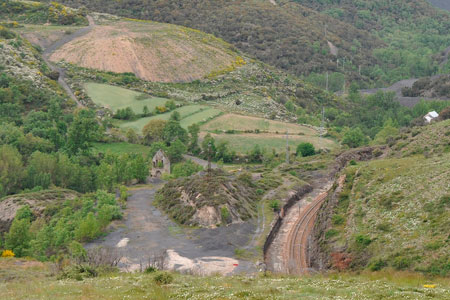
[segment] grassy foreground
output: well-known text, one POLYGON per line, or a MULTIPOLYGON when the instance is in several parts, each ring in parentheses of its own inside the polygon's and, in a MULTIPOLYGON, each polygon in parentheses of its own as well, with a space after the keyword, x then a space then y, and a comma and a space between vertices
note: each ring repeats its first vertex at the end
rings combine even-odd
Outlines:
POLYGON ((450 299, 450 281, 446 279, 437 279, 430 281, 417 274, 405 273, 377 273, 354 275, 343 274, 306 276, 301 278, 295 277, 267 276, 257 275, 253 278, 244 276, 224 277, 217 276, 207 277, 202 277, 174 274, 174 280, 171 284, 159 285, 154 282, 155 273, 149 274, 137 273, 133 274, 115 273, 82 281, 68 280, 58 280, 51 276, 47 265, 35 262, 15 259, 0 259, 0 293, 3 299, 301 299, 437 299, 450 299), (427 284, 432 284, 431 288, 423 286, 427 284))

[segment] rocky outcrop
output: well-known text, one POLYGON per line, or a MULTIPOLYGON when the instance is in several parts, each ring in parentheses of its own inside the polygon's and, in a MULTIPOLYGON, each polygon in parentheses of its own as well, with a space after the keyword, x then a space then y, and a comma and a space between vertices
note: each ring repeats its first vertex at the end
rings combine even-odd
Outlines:
POLYGON ((38 216, 42 215, 45 209, 50 205, 61 203, 62 204, 65 200, 77 198, 80 195, 74 191, 62 189, 57 189, 55 190, 51 190, 15 195, 6 197, 0 200, 0 233, 7 232, 15 217, 17 210, 26 205, 30 207, 34 215, 38 216))
POLYGON ((212 170, 210 174, 203 172, 187 178, 175 180, 168 183, 160 190, 156 196, 156 204, 173 219, 179 223, 187 225, 194 225, 204 227, 214 227, 221 224, 225 225, 235 223, 240 223, 256 216, 256 205, 259 198, 254 187, 247 181, 228 174, 221 170, 212 170))

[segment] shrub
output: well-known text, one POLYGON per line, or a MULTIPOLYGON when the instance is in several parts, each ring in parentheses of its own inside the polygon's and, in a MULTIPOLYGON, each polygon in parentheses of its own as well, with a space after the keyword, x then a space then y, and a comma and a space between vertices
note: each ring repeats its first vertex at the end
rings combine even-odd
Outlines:
POLYGON ((4 250, 2 253, 1 257, 14 257, 15 255, 13 251, 9 250, 4 250))
POLYGON ((329 239, 339 234, 339 231, 335 229, 332 229, 328 230, 325 234, 325 238, 328 239, 329 239))
POLYGON ((381 259, 376 259, 369 263, 369 269, 372 271, 378 271, 387 266, 387 262, 381 259))
POLYGON ((157 268, 152 266, 148 266, 145 270, 144 272, 148 274, 151 273, 157 272, 158 270, 157 268))
POLYGON ((356 246, 357 244, 358 248, 364 248, 368 246, 372 241, 370 238, 364 235, 357 235, 355 238, 356 246))
POLYGON ((310 143, 305 142, 301 143, 297 146, 296 153, 297 156, 301 155, 303 157, 311 156, 315 154, 315 149, 313 145, 310 143))
POLYGON ((343 216, 339 215, 334 215, 332 218, 333 224, 338 225, 340 225, 344 223, 345 219, 343 216))
POLYGON ((154 282, 159 285, 164 285, 172 283, 174 279, 172 275, 170 273, 166 272, 160 272, 153 278, 154 282))
POLYGON ((406 257, 402 256, 397 256, 399 257, 395 257, 393 263, 394 268, 398 270, 404 270, 408 268, 412 265, 412 261, 411 258, 406 257))
POLYGON ((226 206, 222 206, 224 207, 221 207, 221 217, 223 222, 226 223, 230 223, 231 221, 231 216, 227 207, 226 206))
POLYGON ((275 212, 280 210, 280 201, 278 200, 274 200, 272 201, 271 201, 269 205, 272 210, 275 211, 275 212))

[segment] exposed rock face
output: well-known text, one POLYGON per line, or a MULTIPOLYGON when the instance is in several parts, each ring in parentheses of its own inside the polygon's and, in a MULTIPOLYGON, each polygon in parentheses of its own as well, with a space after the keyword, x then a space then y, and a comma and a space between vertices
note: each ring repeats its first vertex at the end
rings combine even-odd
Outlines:
POLYGON ((0 233, 8 231, 15 217, 17 210, 26 205, 28 205, 36 216, 40 216, 48 205, 58 203, 62 203, 68 199, 73 199, 79 196, 79 193, 69 190, 61 190, 49 190, 25 194, 20 194, 7 197, 0 200, 0 233))

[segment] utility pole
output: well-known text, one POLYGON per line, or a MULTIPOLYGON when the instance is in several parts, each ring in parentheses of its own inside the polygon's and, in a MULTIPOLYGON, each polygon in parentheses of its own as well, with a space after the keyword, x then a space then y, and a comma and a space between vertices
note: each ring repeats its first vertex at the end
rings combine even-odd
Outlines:
POLYGON ((290 162, 289 144, 289 139, 288 130, 286 130, 286 163, 289 164, 290 162))
POLYGON ((324 106, 322 106, 322 119, 320 133, 320 137, 323 137, 324 131, 325 122, 324 119, 324 106))
POLYGON ((327 70, 326 75, 326 90, 328 93, 329 79, 329 75, 327 70))
POLYGON ((212 170, 211 165, 211 142, 209 142, 208 145, 208 164, 207 168, 208 178, 211 174, 211 168, 212 170))

